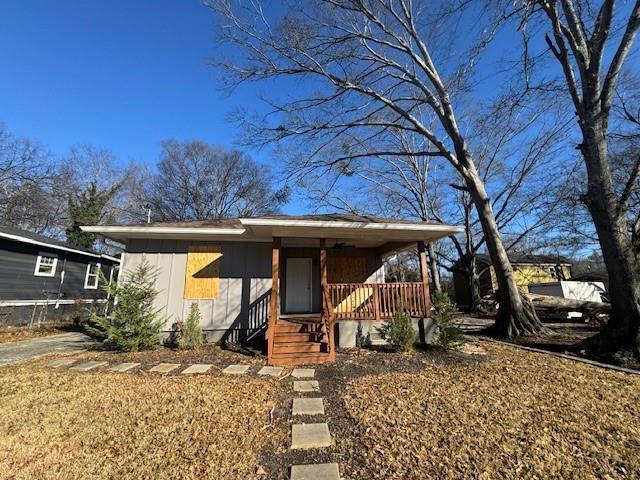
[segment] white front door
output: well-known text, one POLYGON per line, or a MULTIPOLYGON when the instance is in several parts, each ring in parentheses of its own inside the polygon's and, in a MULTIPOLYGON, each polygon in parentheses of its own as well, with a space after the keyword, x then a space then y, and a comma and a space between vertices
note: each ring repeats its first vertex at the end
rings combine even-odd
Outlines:
POLYGON ((299 313, 311 312, 312 298, 312 258, 288 258, 286 265, 286 312, 299 313))

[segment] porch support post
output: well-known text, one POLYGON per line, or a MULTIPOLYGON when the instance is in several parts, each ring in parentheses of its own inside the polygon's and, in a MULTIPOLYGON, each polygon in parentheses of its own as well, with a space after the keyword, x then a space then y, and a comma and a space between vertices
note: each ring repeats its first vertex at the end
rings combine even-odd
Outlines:
POLYGON ((268 327, 268 339, 267 352, 268 358, 270 361, 272 355, 276 324, 278 319, 279 301, 279 274, 280 254, 281 240, 278 236, 273 238, 272 257, 272 286, 270 300, 270 307, 268 327))
POLYGON ((326 245, 326 241, 324 238, 320 240, 320 263, 321 285, 324 288, 327 284, 327 256, 326 245))
POLYGON ((330 309, 330 307, 325 300, 325 295, 330 294, 327 290, 328 281, 327 266, 327 260, 326 239, 322 238, 320 240, 320 269, 322 297, 323 318, 326 320, 327 336, 329 348, 330 361, 335 361, 335 344, 333 328, 334 328, 333 321, 333 315, 330 309))
POLYGON ((418 241, 418 248, 420 268, 421 278, 423 286, 424 295, 425 317, 431 317, 431 303, 429 287, 429 277, 426 252, 425 245, 424 241, 418 241))

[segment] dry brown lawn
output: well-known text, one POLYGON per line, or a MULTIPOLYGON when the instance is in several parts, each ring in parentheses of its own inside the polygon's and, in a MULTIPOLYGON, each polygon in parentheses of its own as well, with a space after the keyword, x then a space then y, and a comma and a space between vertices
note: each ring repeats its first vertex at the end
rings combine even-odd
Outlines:
POLYGON ((230 378, 219 375, 175 376, 114 374, 106 372, 80 373, 49 370, 39 363, 0 369, 0 479, 143 479, 245 479, 254 477, 259 451, 271 442, 286 442, 268 424, 274 390, 279 388, 276 381, 246 377, 230 378))
POLYGON ((347 385, 343 398, 349 415, 357 426, 351 440, 345 438, 342 449, 346 478, 415 479, 441 478, 518 479, 640 479, 640 377, 601 369, 570 361, 500 345, 481 342, 488 353, 486 361, 472 364, 434 364, 419 373, 394 373, 356 378, 347 385), (350 469, 349 456, 365 455, 366 471, 350 469))

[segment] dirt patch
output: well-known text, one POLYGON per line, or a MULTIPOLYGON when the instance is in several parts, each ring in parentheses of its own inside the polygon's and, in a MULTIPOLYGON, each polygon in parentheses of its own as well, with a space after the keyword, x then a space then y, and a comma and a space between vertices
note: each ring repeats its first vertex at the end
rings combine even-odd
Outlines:
POLYGON ((363 376, 349 381, 340 400, 344 410, 339 418, 330 418, 330 429, 337 422, 337 435, 342 435, 334 453, 345 479, 368 478, 401 479, 448 478, 640 478, 640 420, 637 413, 640 400, 640 378, 487 342, 479 342, 487 352, 486 361, 466 362, 435 362, 420 371, 386 373, 363 376))
POLYGON ((278 431, 269 427, 269 414, 281 383, 274 378, 232 378, 221 375, 177 376, 112 374, 107 372, 74 373, 35 367, 31 364, 19 367, 5 367, 0 372, 0 479, 25 479, 119 478, 196 479, 205 478, 254 479, 260 450, 286 443, 286 438, 277 437, 278 431))
MULTIPOLYGON (((321 393, 305 394, 294 393, 290 387, 280 393, 274 413, 275 427, 279 432, 279 436, 285 436, 286 441, 275 450, 265 449, 261 455, 261 462, 269 474, 268 479, 288 479, 290 465, 335 462, 339 463, 342 477, 346 479, 343 472, 347 463, 351 464, 347 471, 366 472, 367 467, 364 446, 359 444, 354 436, 354 428, 357 427, 343 400, 343 394, 349 383, 354 380, 394 372, 419 373, 429 369, 434 365, 458 364, 462 365, 473 364, 484 361, 482 357, 431 349, 421 349, 407 354, 393 352, 383 347, 373 350, 361 350, 339 351, 335 363, 309 366, 316 369, 315 379, 319 381, 321 393), (336 443, 332 447, 316 450, 290 451, 290 430, 293 423, 313 423, 326 421, 329 425, 329 430, 336 443), (291 417, 291 399, 301 396, 312 397, 321 397, 325 399, 325 416, 291 417)), ((363 473, 350 478, 372 478, 363 473)))

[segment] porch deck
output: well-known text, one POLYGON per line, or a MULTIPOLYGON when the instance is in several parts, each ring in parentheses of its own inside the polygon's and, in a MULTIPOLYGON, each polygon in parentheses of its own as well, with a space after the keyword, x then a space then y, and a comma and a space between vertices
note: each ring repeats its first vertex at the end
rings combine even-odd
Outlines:
POLYGON ((335 321, 381 321, 394 317, 398 310, 402 310, 415 319, 429 317, 431 307, 425 249, 423 241, 417 243, 423 282, 385 283, 328 283, 327 278, 327 252, 324 239, 320 239, 320 278, 322 303, 321 311, 316 313, 280 314, 280 239, 275 237, 273 245, 272 266, 272 284, 267 341, 268 363, 272 365, 299 365, 331 362, 335 360, 335 321))

